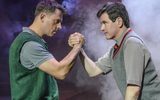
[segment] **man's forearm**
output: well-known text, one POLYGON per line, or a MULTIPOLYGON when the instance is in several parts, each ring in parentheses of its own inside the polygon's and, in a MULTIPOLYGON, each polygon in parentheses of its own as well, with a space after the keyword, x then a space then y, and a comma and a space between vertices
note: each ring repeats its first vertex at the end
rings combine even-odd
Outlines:
POLYGON ((96 66, 96 65, 86 54, 82 48, 81 51, 79 55, 80 55, 80 58, 82 62, 82 64, 85 68, 87 72, 89 75, 90 76, 92 77, 97 75, 103 72, 102 71, 102 70, 96 66))
POLYGON ((60 61, 61 67, 61 72, 62 70, 64 74, 67 74, 73 65, 74 64, 74 60, 79 52, 81 48, 81 46, 77 46, 73 47, 73 48, 69 53, 64 59, 60 61))
POLYGON ((77 46, 73 48, 70 52, 64 59, 59 62, 54 58, 48 60, 43 63, 39 66, 39 69, 57 78, 58 79, 63 79, 65 78, 67 74, 70 70, 72 67, 74 63, 74 58, 75 60, 76 56, 78 53, 81 47, 82 46, 77 46))

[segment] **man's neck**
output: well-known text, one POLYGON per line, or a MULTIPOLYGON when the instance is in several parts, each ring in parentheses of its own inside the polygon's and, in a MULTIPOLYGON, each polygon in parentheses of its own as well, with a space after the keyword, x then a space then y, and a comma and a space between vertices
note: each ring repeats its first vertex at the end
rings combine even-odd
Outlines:
POLYGON ((40 27, 37 25, 33 23, 33 24, 29 26, 30 31, 31 30, 36 34, 41 37, 43 36, 42 32, 40 31, 40 27))
POLYGON ((122 36, 128 29, 129 28, 124 27, 122 28, 118 31, 116 38, 115 36, 115 40, 116 40, 122 36))
POLYGON ((122 41, 121 40, 129 28, 123 27, 124 28, 120 29, 117 35, 114 39, 118 45, 120 45, 118 44, 122 41))

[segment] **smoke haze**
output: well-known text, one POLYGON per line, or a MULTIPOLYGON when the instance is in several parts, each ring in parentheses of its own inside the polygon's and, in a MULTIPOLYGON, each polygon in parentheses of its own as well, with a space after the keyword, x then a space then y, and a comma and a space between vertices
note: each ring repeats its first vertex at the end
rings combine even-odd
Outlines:
MULTIPOLYGON (((159 7, 160 1, 158 0, 123 0, 122 2, 126 7, 128 11, 130 18, 131 24, 131 28, 133 29, 143 38, 146 45, 151 52, 154 62, 156 66, 157 70, 160 70, 160 54, 158 51, 160 48, 160 44, 159 46, 160 40, 160 27, 159 29, 160 23, 160 19, 159 21, 160 15, 160 5, 159 7)), ((89 3, 85 0, 80 0, 80 4, 76 6, 82 8, 77 12, 83 12, 83 14, 78 14, 81 15, 85 14, 85 16, 78 17, 84 20, 81 25, 80 30, 85 36, 86 39, 85 50, 89 56, 90 57, 95 60, 109 50, 109 48, 113 45, 113 41, 106 40, 102 32, 100 32, 100 25, 98 19, 96 18, 96 14, 98 10, 107 0, 106 1, 100 0, 101 1, 93 0, 89 3)), ((112 74, 110 75, 105 76, 101 76, 93 81, 98 80, 100 80, 99 81, 95 83, 98 88, 100 95, 102 95, 102 100, 106 100, 110 98, 112 98, 112 100, 122 100, 121 93, 120 95, 119 91, 114 83, 115 83, 113 79, 112 74), (116 97, 114 96, 117 95, 116 97)), ((81 69, 77 75, 77 80, 78 80, 77 84, 93 87, 93 83, 91 79, 91 82, 90 79, 85 80, 82 74, 83 73, 85 73, 81 69)))

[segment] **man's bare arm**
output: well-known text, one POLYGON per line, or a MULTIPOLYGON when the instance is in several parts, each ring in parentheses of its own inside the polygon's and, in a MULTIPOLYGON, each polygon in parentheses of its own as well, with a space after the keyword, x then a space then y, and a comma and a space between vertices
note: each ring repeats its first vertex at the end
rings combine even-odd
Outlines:
MULTIPOLYGON (((55 58, 53 58, 51 59, 46 61, 39 66, 39 69, 59 79, 64 79, 67 74, 70 70, 72 66, 74 61, 73 61, 76 57, 80 50, 83 42, 78 42, 80 41, 78 40, 76 41, 78 41, 76 45, 74 45, 72 50, 71 50, 65 58, 58 62, 55 58)), ((83 38, 80 34, 77 39, 81 39, 81 41, 83 41, 83 38)))
POLYGON ((126 89, 126 91, 125 100, 138 100, 138 99, 140 92, 140 87, 136 85, 128 85, 126 89))
POLYGON ((97 66, 96 66, 95 62, 92 61, 87 55, 82 48, 81 51, 79 55, 80 55, 80 60, 81 58, 82 63, 90 77, 96 76, 102 73, 103 71, 97 66))

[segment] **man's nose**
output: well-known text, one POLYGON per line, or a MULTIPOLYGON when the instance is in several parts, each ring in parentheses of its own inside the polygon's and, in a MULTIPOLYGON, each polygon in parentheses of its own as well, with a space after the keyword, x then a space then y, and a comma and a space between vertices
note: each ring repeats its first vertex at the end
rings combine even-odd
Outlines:
POLYGON ((104 25, 101 25, 100 31, 101 30, 103 32, 105 28, 104 25))
POLYGON ((59 22, 58 27, 59 30, 62 29, 62 24, 60 23, 59 22))

